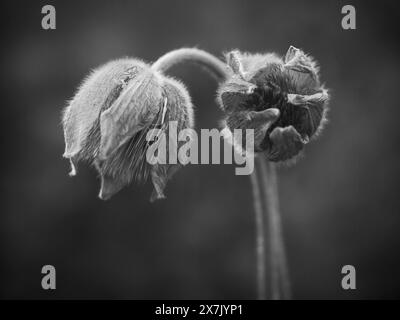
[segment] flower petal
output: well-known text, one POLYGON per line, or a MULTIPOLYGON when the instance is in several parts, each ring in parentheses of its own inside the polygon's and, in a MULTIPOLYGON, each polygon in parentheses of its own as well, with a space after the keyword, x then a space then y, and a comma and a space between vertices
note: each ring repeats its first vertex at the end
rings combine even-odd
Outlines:
POLYGON ((129 83, 119 97, 110 108, 102 113, 100 117, 100 126, 101 138, 99 150, 99 159, 105 160, 123 144, 127 142, 134 134, 141 130, 153 120, 159 111, 162 101, 161 90, 158 79, 152 70, 148 68, 144 70, 133 79, 129 83))
POLYGON ((94 71, 83 83, 74 97, 64 111, 63 116, 63 121, 65 141, 65 152, 63 156, 67 158, 71 158, 78 155, 84 146, 88 137, 89 133, 97 121, 101 111, 109 107, 112 102, 116 99, 119 92, 118 88, 121 86, 121 81, 134 76, 137 71, 143 67, 143 63, 137 61, 132 59, 122 59, 109 62, 94 71))
POLYGON ((122 181, 117 178, 114 178, 110 176, 105 175, 101 175, 101 188, 99 194, 99 198, 102 200, 108 200, 115 194, 121 190, 125 185, 122 181))
POLYGON ((302 138, 293 126, 289 126, 284 128, 278 127, 274 129, 271 133, 269 137, 271 145, 268 151, 267 156, 270 161, 285 161, 295 156, 301 151, 303 147, 303 143, 302 138))
POLYGON ((301 121, 297 125, 297 130, 303 135, 312 136, 321 129, 321 125, 325 122, 327 106, 326 105, 329 99, 329 96, 326 90, 321 91, 312 95, 306 95, 288 94, 288 102, 292 104, 301 108, 301 114, 302 112, 301 121))
POLYGON ((297 92, 304 94, 309 94, 311 90, 316 89, 319 85, 319 75, 318 77, 319 69, 316 63, 310 56, 306 55, 303 51, 292 46, 291 45, 286 54, 284 62, 285 62, 284 67, 285 72, 289 75, 296 86, 297 92))
MULTIPOLYGON (((192 102, 186 88, 177 80, 165 77, 163 85, 163 92, 166 98, 168 111, 163 128, 167 137, 175 134, 171 129, 169 121, 176 121, 177 125, 176 130, 178 135, 181 130, 194 127, 194 119, 192 102)), ((152 166, 150 174, 154 189, 150 199, 151 202, 165 198, 164 190, 167 184, 167 183, 182 165, 178 163, 176 164, 157 164, 152 166)), ((181 145, 188 142, 179 141, 176 145, 178 136, 174 139, 170 140, 165 151, 167 155, 171 154, 169 148, 176 148, 177 151, 181 145)))

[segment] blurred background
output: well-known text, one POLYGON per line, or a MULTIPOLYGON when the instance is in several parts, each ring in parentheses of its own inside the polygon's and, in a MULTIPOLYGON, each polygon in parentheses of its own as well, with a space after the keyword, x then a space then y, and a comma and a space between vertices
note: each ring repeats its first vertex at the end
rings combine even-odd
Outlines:
MULTIPOLYGON (((273 51, 283 55, 291 44, 314 55, 321 65, 321 76, 332 94, 330 122, 319 140, 306 146, 306 157, 292 167, 280 169, 280 194, 284 231, 294 298, 305 299, 400 298, 400 181, 398 78, 399 66, 398 23, 400 8, 395 1, 247 1, 243 0, 199 1, 84 1, 80 2, 56 1, 1 1, 2 63, 2 123, 1 130, 2 160, 0 232, 0 297, 8 298, 214 299, 256 299, 255 270, 255 228, 250 182, 248 176, 235 176, 233 165, 190 165, 180 171, 169 184, 166 201, 149 204, 151 185, 128 187, 106 203, 98 199, 99 180, 94 170, 82 164, 77 178, 68 178, 69 162, 62 158, 64 143, 60 122, 62 109, 90 70, 112 59, 132 55, 152 62, 167 51, 184 46, 197 46, 219 56, 224 51, 236 48, 253 52, 273 51), (41 287, 41 267, 47 264, 55 265, 57 273, 57 290, 44 291, 41 287), (345 291, 341 288, 341 267, 347 264, 355 265, 357 273, 357 289, 345 291), (41 7, 50 3, 56 7, 57 30, 41 29, 41 7), (341 8, 346 4, 355 5, 357 15, 357 30, 343 30, 341 8)), ((177 67, 171 74, 183 80, 189 88, 196 108, 197 128, 217 128, 221 115, 215 102, 216 82, 196 66, 177 67)))

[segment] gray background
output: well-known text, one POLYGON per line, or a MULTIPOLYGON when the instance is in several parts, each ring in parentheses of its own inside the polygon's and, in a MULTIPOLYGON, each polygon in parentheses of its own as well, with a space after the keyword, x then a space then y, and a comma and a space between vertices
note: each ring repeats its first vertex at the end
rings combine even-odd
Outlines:
MULTIPOLYGON (((400 10, 394 1, 350 1, 357 8, 357 31, 344 31, 341 27, 343 1, 147 1, 1 1, 2 61, 2 160, 0 232, 0 296, 7 298, 255 298, 254 220, 249 177, 234 176, 234 167, 227 165, 188 166, 178 173, 167 189, 168 199, 152 205, 147 202, 152 186, 131 186, 106 203, 97 199, 99 181, 94 170, 81 165, 80 175, 73 179, 68 177, 68 162, 60 157, 65 149, 59 114, 89 70, 111 59, 123 56, 134 56, 152 61, 170 49, 196 45, 217 55, 234 48, 256 52, 275 51, 283 55, 291 44, 313 54, 322 66, 322 79, 332 91, 330 122, 320 139, 306 147, 306 157, 295 166, 280 169, 281 204, 294 298, 396 298, 400 297, 399 204, 400 143, 398 92, 399 50, 397 28, 400 10), (41 290, 41 266, 52 263, 57 268, 57 290, 50 292, 41 290), (41 30, 41 7, 46 4, 54 4, 57 11, 57 28, 54 32, 41 30), (341 266, 352 263, 357 268, 357 291, 341 290, 341 266)), ((179 67, 172 73, 187 84, 196 106, 197 128, 215 128, 221 116, 214 99, 217 84, 205 73, 194 66, 179 67)))

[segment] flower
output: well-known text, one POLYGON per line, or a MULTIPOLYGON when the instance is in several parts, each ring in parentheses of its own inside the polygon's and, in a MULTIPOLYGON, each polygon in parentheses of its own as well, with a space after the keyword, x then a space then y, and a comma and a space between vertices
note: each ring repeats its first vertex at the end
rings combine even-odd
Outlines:
MULTIPOLYGON (((320 84, 317 63, 302 51, 292 46, 287 51, 285 58, 281 58, 274 54, 253 54, 231 51, 226 56, 230 77, 219 87, 217 100, 225 114, 224 124, 231 132, 235 129, 254 129, 254 152, 265 153, 268 160, 277 162, 291 159, 298 155, 305 145, 320 132, 326 119, 327 106, 329 98, 328 91, 320 84)), ((239 147, 243 150, 244 140, 239 147)))
POLYGON ((95 70, 84 81, 73 98, 63 112, 63 124, 65 140, 65 152, 63 156, 69 159, 71 164, 71 170, 70 175, 76 175, 76 164, 80 161, 85 161, 94 166, 101 176, 101 189, 99 195, 101 199, 106 200, 133 181, 144 182, 150 176, 154 187, 151 201, 164 198, 164 189, 168 180, 181 164, 149 164, 146 160, 146 151, 151 143, 157 142, 157 137, 152 141, 147 141, 146 137, 150 130, 159 128, 163 132, 168 132, 168 121, 177 121, 179 129, 190 128, 194 126, 192 102, 187 90, 182 83, 161 73, 142 61, 127 58, 109 62, 95 70))

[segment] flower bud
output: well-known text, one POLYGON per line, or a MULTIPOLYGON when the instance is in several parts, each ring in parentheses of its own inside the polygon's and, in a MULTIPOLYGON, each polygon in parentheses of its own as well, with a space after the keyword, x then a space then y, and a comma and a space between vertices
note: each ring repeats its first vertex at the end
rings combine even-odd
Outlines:
POLYGON ((283 60, 274 54, 251 54, 232 51, 226 55, 227 64, 230 68, 230 76, 220 87, 218 91, 218 101, 225 114, 224 124, 231 132, 235 129, 254 129, 254 152, 264 152, 269 161, 285 161, 293 158, 300 153, 306 143, 320 131, 326 119, 327 104, 329 99, 327 91, 320 83, 318 74, 319 70, 314 60, 295 47, 291 46, 283 60))
POLYGON ((76 175, 76 162, 85 161, 95 166, 101 177, 101 187, 99 198, 106 200, 133 181, 145 182, 150 175, 154 188, 151 200, 159 199, 164 197, 164 189, 168 180, 180 165, 157 164, 153 165, 146 162, 146 153, 149 143, 146 139, 147 133, 155 128, 159 129, 163 132, 168 132, 168 121, 177 121, 179 128, 193 128, 193 109, 190 97, 185 87, 179 82, 162 74, 143 62, 133 59, 122 59, 107 63, 94 71, 83 83, 74 97, 64 111, 63 122, 66 149, 63 157, 70 159, 71 169, 70 175, 76 175))

